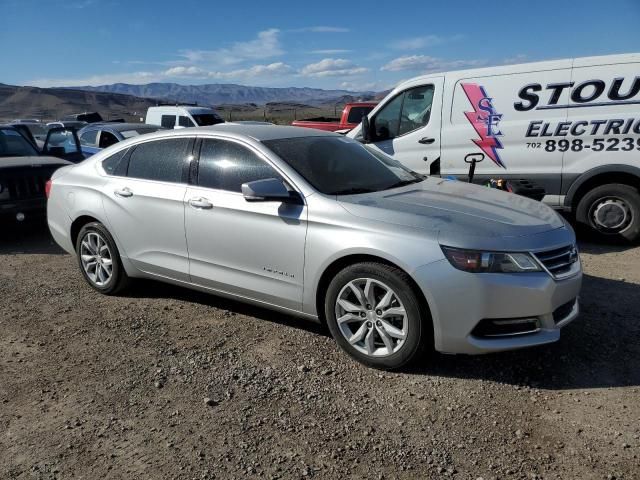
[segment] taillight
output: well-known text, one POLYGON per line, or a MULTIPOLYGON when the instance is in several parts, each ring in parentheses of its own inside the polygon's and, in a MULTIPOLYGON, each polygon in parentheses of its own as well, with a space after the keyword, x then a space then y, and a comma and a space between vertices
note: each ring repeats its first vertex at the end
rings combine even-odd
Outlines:
POLYGON ((51 190, 52 184, 52 180, 49 179, 45 184, 45 195, 47 199, 49 198, 51 190))

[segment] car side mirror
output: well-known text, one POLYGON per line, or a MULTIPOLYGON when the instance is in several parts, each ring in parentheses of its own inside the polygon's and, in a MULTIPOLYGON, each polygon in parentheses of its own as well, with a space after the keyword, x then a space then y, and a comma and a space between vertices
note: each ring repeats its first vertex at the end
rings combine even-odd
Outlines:
POLYGON ((81 149, 80 144, 75 128, 56 127, 49 130, 41 154, 54 156, 74 162, 78 162, 84 159, 81 149))
POLYGON ((244 183, 241 187, 243 195, 246 201, 255 202, 276 201, 297 203, 300 199, 298 194, 290 192, 281 180, 273 178, 260 180, 244 183))

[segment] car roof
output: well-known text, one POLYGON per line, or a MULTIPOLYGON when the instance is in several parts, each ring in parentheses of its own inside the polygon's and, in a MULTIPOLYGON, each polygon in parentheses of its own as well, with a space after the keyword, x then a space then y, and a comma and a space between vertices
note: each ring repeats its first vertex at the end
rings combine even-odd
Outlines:
POLYGON ((229 123, 223 123, 211 126, 201 127, 196 127, 185 129, 175 130, 178 132, 192 131, 194 133, 202 132, 225 133, 234 136, 243 136, 252 138, 258 141, 264 141, 280 139, 319 136, 332 136, 343 137, 340 135, 325 131, 306 128, 287 126, 256 124, 236 124, 231 122, 229 123))

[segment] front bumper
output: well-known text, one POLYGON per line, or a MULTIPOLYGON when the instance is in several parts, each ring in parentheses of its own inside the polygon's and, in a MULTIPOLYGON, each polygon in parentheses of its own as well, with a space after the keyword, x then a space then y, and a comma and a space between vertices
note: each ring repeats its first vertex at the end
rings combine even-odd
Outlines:
POLYGON ((545 272, 514 274, 490 273, 477 274, 460 271, 451 266, 448 260, 444 259, 418 268, 413 275, 428 301, 433 321, 435 350, 447 353, 478 354, 529 347, 554 342, 560 338, 560 329, 576 318, 579 312, 578 299, 582 278, 582 270, 569 278, 558 281, 545 272), (535 318, 538 328, 530 333, 494 336, 476 336, 473 331, 480 322, 486 319, 518 319, 535 318))
POLYGON ((46 216, 46 199, 42 198, 38 198, 34 199, 13 201, 8 201, 0 203, 0 221, 3 223, 11 223, 9 222, 20 223, 25 221, 38 220, 43 220, 46 216))

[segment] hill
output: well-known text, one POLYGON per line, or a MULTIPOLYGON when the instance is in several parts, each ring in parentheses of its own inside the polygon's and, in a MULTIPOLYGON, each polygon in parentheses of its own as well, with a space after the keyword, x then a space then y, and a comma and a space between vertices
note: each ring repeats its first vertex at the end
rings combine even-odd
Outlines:
POLYGON ((36 118, 46 120, 58 119, 65 115, 87 111, 99 111, 106 118, 124 118, 128 120, 139 121, 145 114, 148 107, 156 104, 155 100, 147 98, 141 98, 129 95, 61 88, 44 88, 15 86, 0 84, 0 119, 7 121, 16 118, 36 118))
POLYGON ((374 92, 354 92, 343 90, 328 90, 304 87, 293 87, 281 88, 248 86, 232 84, 183 85, 172 83, 154 83, 139 85, 118 83, 109 85, 74 87, 74 89, 132 95, 139 97, 159 99, 165 100, 169 99, 180 102, 196 102, 203 105, 240 104, 253 103, 259 105, 276 102, 291 102, 312 105, 320 105, 335 102, 339 102, 346 97, 366 100, 374 97, 374 92))

